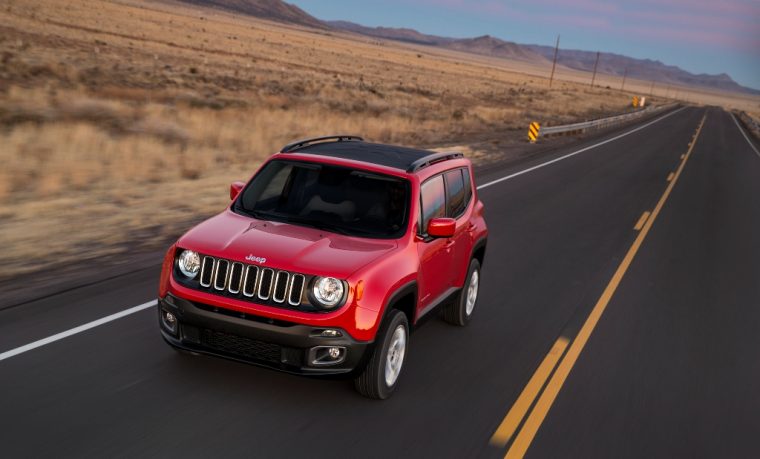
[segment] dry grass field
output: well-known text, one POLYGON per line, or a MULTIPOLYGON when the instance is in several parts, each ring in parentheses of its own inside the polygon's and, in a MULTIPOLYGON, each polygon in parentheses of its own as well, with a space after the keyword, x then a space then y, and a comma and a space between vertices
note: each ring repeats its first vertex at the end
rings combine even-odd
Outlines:
POLYGON ((0 6, 0 205, 0 280, 43 269, 106 257, 116 260, 124 253, 159 248, 193 222, 220 210, 225 205, 228 182, 247 178, 267 155, 294 138, 330 133, 356 133, 372 140, 430 147, 464 145, 485 140, 505 148, 512 142, 522 142, 528 121, 568 122, 626 111, 631 93, 589 86, 569 78, 549 90, 542 69, 523 68, 509 62, 294 27, 167 2, 77 0, 1 1, 0 6))

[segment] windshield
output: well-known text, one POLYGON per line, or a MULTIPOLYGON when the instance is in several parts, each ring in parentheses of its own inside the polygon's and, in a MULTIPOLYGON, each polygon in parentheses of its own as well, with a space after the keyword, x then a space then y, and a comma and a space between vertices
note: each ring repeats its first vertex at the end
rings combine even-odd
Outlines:
POLYGON ((404 234, 408 216, 410 187, 408 181, 395 177, 370 172, 322 164, 294 161, 274 160, 267 164, 241 194, 233 207, 233 211, 261 219, 279 221, 316 228, 347 235, 372 238, 397 238, 404 234))

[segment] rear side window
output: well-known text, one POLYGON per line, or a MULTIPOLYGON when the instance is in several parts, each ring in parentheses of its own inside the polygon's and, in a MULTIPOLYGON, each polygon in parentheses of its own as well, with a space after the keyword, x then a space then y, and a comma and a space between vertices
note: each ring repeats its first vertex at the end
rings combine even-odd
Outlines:
POLYGON ((463 169, 456 169, 445 173, 447 204, 448 209, 447 216, 454 218, 461 216, 465 209, 467 203, 465 193, 463 175, 463 169))
POLYGON ((469 204, 470 200, 472 197, 472 186, 470 174, 470 169, 464 168, 462 171, 464 180, 465 202, 465 209, 469 204))
POLYGON ((442 176, 438 175, 425 182, 421 187, 421 226, 419 233, 426 234, 429 221, 434 218, 444 217, 446 213, 446 205, 444 181, 442 176))

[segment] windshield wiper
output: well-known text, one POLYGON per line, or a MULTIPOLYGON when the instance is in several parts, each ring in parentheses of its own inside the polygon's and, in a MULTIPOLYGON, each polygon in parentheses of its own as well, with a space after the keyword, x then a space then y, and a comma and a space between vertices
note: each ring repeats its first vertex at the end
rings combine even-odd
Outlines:
POLYGON ((248 216, 261 220, 265 220, 269 221, 274 220, 279 220, 283 218, 279 215, 261 211, 247 209, 241 206, 235 206, 235 210, 236 210, 248 216))
POLYGON ((295 216, 282 216, 283 220, 289 223, 299 224, 312 227, 317 229, 321 229, 327 231, 333 232, 344 235, 352 235, 349 231, 344 228, 340 226, 324 222, 316 221, 311 219, 295 216))
POLYGON ((354 236, 360 235, 375 236, 374 232, 354 228, 350 230, 342 226, 326 222, 322 222, 294 215, 287 215, 261 211, 255 210, 250 210, 239 207, 236 209, 247 215, 260 220, 272 221, 276 221, 306 226, 332 232, 343 235, 354 236))

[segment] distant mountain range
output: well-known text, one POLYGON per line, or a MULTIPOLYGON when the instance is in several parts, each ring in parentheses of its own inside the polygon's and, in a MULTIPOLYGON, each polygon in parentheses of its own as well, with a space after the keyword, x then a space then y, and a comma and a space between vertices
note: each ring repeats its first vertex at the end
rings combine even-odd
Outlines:
MULTIPOLYGON (((498 58, 542 64, 550 63, 553 58, 554 48, 550 46, 520 44, 503 40, 487 35, 474 38, 461 39, 423 34, 413 29, 384 27, 369 27, 346 21, 321 21, 295 6, 280 0, 180 0, 187 3, 226 10, 279 22, 316 28, 340 30, 375 38, 431 46, 498 58)), ((676 84, 696 86, 712 89, 753 94, 760 94, 760 90, 745 87, 738 84, 728 74, 693 74, 677 67, 648 59, 639 59, 612 53, 601 53, 598 70, 602 74, 621 76, 627 71, 629 77, 644 80, 653 80, 660 84, 676 84)), ((596 51, 571 50, 559 48, 558 64, 573 69, 592 72, 596 56, 596 51)))
POLYGON ((465 52, 482 55, 517 60, 533 62, 541 62, 546 60, 544 57, 522 45, 502 40, 486 35, 474 38, 460 39, 423 34, 413 29, 380 27, 368 27, 346 21, 324 21, 328 26, 337 29, 377 38, 445 48, 465 52))
MULTIPOLYGON (((689 85, 721 90, 759 94, 760 91, 742 86, 735 82, 729 75, 722 73, 717 75, 703 74, 693 74, 676 66, 668 65, 656 60, 631 58, 627 56, 611 53, 600 53, 598 72, 622 77, 627 68, 628 76, 642 80, 653 80, 660 83, 689 85)), ((574 69, 592 71, 596 57, 596 52, 560 49, 558 56, 558 64, 574 69)), ((550 46, 534 45, 522 45, 548 59, 553 59, 554 48, 550 46)))
POLYGON ((254 16, 278 22, 301 25, 323 29, 329 28, 323 21, 313 17, 296 6, 280 0, 179 0, 185 3, 221 9, 237 13, 254 16))

